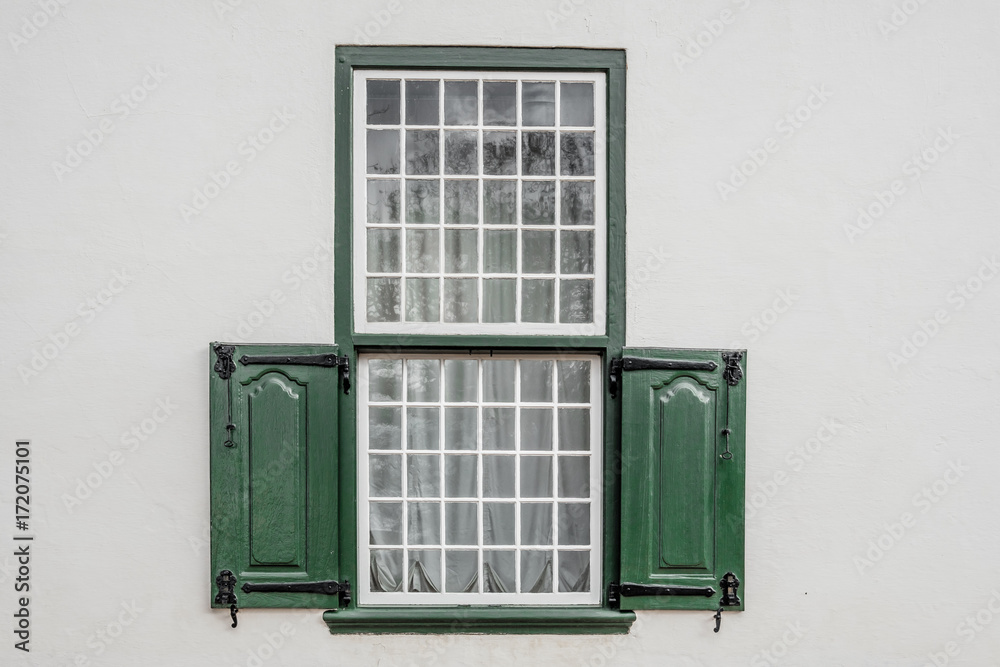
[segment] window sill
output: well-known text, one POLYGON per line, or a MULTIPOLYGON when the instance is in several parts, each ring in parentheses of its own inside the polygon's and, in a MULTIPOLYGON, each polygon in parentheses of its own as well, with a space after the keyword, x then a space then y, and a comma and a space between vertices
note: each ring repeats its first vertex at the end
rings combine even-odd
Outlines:
POLYGON ((518 608, 512 607, 482 608, 432 607, 411 608, 383 607, 325 611, 323 617, 332 634, 569 634, 577 635, 627 634, 636 617, 634 613, 597 608, 539 607, 518 608))

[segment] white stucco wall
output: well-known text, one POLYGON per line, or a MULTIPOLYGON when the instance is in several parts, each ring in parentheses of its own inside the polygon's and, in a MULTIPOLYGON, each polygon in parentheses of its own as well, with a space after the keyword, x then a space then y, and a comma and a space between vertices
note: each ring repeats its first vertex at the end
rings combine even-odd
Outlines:
POLYGON ((841 2, 536 0, 532 2, 284 1, 70 2, 52 18, 38 13, 57 0, 7 0, 0 8, 0 137, 0 365, 0 517, 0 665, 133 665, 270 665, 831 665, 995 664, 1000 657, 1000 625, 987 605, 999 608, 997 501, 1000 281, 975 277, 998 249, 998 73, 1000 5, 986 0, 841 2), (333 337, 332 277, 328 260, 305 280, 295 277, 332 238, 333 47, 361 41, 367 28, 373 43, 575 46, 627 48, 628 343, 694 347, 744 345, 750 349, 746 613, 726 614, 717 636, 709 613, 644 613, 628 637, 332 637, 316 612, 246 611, 233 632, 226 612, 209 610, 206 354, 208 341, 323 342, 333 337), (17 438, 33 442, 31 655, 14 650, 13 458, 17 438), (180 210, 232 159, 242 170, 199 214, 185 219, 180 210), (252 161, 240 145, 283 110, 294 117, 252 161), (723 200, 719 186, 751 151, 768 160, 723 200), (106 135, 68 174, 53 168, 98 128, 106 135), (866 228, 847 229, 896 182, 892 205, 866 228), (65 503, 96 466, 111 472, 78 506, 65 503), (86 304, 111 286, 117 272, 129 281, 101 310, 86 304), (33 354, 54 356, 30 376, 33 354), (926 172, 913 162, 926 148, 926 172), (781 121, 798 110, 800 127, 781 121))

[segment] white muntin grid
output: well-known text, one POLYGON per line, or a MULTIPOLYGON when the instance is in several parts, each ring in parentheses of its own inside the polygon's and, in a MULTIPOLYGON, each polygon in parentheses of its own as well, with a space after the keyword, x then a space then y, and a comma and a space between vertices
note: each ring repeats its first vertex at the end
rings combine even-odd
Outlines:
POLYGON ((599 356, 536 353, 508 354, 371 354, 359 355, 358 386, 359 394, 358 435, 358 525, 359 605, 463 604, 560 605, 600 605, 602 482, 601 384, 599 356), (400 409, 401 449, 373 449, 369 447, 369 409, 376 407, 391 407, 400 409), (526 407, 552 410, 552 447, 547 450, 522 450, 521 409, 526 407), (432 360, 437 362, 439 391, 436 401, 422 402, 408 401, 407 360, 432 360), (445 415, 447 406, 476 409, 476 448, 446 449, 445 415), (408 591, 409 552, 437 551, 440 556, 438 578, 442 592, 412 592, 408 591), (589 361, 589 403, 559 402, 559 361, 589 361), (514 401, 484 401, 484 361, 516 361, 514 401), (370 401, 370 360, 391 360, 402 364, 400 400, 370 401), (510 408, 514 410, 514 449, 484 449, 483 412, 490 408, 510 408), (546 402, 521 401, 521 361, 552 361, 551 400, 546 402), (439 443, 435 449, 412 449, 407 436, 407 409, 424 407, 437 409, 439 443), (484 591, 484 554, 490 551, 514 552, 515 591, 501 593, 484 591), (506 503, 514 506, 515 521, 512 544, 485 544, 483 527, 484 503, 506 503), (397 504, 402 508, 400 544, 370 544, 371 505, 375 503, 397 504), (440 524, 437 544, 408 544, 409 503, 436 503, 440 524), (444 462, 448 455, 476 457, 476 496, 448 497, 444 462), (476 401, 445 401, 449 391, 443 363, 447 360, 476 361, 476 401), (445 506, 449 503, 476 504, 476 543, 463 545, 448 544, 445 506), (558 409, 589 409, 589 449, 560 449, 558 409), (511 457, 514 461, 514 497, 498 498, 484 496, 484 462, 487 457, 511 457), (373 550, 396 551, 402 563, 400 592, 373 591, 370 568, 373 550), (400 495, 371 497, 369 460, 371 455, 399 457, 400 495), (587 552, 590 558, 589 583, 587 592, 560 592, 559 564, 561 552, 587 552), (409 456, 437 456, 439 490, 437 496, 409 495, 409 456), (476 554, 476 592, 447 591, 446 553, 463 552, 476 554), (521 460, 528 457, 549 457, 551 494, 545 497, 521 497, 521 460), (522 544, 522 507, 529 504, 551 505, 551 544, 522 544), (527 592, 533 581, 521 581, 522 553, 542 551, 552 555, 551 592, 527 592), (559 458, 588 459, 588 496, 561 497, 559 458), (560 544, 560 505, 572 512, 589 505, 589 544, 560 544))
POLYGON ((358 70, 354 75, 353 192, 354 329, 363 333, 492 334, 603 335, 606 331, 606 108, 605 77, 602 73, 570 72, 358 70), (367 124, 367 80, 400 81, 400 124, 367 124), (560 126, 562 83, 592 82, 594 93, 594 126, 560 126), (436 81, 438 85, 438 125, 406 124, 406 81, 436 81), (445 125, 445 82, 477 82, 477 125, 445 125), (525 83, 548 82, 555 86, 554 125, 539 126, 522 124, 522 91, 525 83), (435 174, 407 174, 406 133, 409 129, 438 132, 438 168, 435 174), (484 174, 483 140, 485 132, 513 132, 516 140, 516 173, 504 175, 484 174), (471 181, 477 184, 478 218, 475 224, 444 224, 446 212, 445 194, 447 181, 471 181), (397 132, 399 151, 399 174, 367 174, 367 135, 369 130, 397 132), (399 322, 368 321, 367 294, 369 277, 399 280, 399 322), (516 88, 515 121, 512 125, 484 125, 484 82, 513 82, 516 88), (367 238, 369 229, 399 230, 399 272, 370 272, 367 262, 367 238), (593 134, 594 175, 563 175, 561 137, 568 132, 593 134), (368 224, 368 180, 396 182, 399 192, 400 221, 389 224, 368 224), (576 181, 593 183, 593 224, 562 225, 562 184, 576 181), (547 175, 524 175, 522 155, 524 133, 543 132, 554 134, 554 173, 547 175), (486 181, 510 181, 516 185, 515 224, 485 224, 485 185, 486 181), (515 286, 514 322, 484 322, 484 280, 512 279, 515 286), (561 322, 561 290, 565 279, 592 281, 592 322, 561 322), (524 183, 545 182, 554 184, 554 224, 522 224, 524 183), (475 280, 477 304, 474 322, 445 321, 445 280, 475 280), (406 219, 406 182, 437 182, 438 218, 436 223, 412 223, 406 219), (524 280, 552 280, 554 322, 521 321, 524 280), (455 131, 475 132, 477 151, 475 174, 449 174, 446 168, 446 134, 455 131), (514 272, 485 272, 484 240, 486 231, 514 231, 516 264, 514 272), (554 268, 552 273, 529 273, 523 272, 524 232, 551 232, 554 236, 554 268), (474 272, 446 272, 446 232, 475 231, 478 257, 474 272), (561 238, 564 232, 592 232, 592 273, 563 273, 561 238), (407 285, 421 279, 437 279, 438 321, 407 320, 407 285), (437 271, 415 272, 407 261, 407 240, 410 234, 437 232, 437 271))

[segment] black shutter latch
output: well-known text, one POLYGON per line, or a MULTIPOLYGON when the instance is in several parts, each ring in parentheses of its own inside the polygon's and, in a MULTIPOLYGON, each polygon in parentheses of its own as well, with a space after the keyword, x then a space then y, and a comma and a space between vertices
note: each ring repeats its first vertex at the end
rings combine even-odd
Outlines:
POLYGON ((232 621, 232 628, 236 628, 238 623, 236 615, 238 611, 238 602, 234 590, 237 581, 235 576, 231 570, 221 570, 216 578, 216 583, 218 591, 215 600, 215 604, 229 604, 232 621))

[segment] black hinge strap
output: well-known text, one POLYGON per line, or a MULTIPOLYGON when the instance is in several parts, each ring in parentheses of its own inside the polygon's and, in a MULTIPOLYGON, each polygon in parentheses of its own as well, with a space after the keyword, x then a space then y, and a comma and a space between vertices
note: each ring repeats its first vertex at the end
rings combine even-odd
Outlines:
POLYGON ((305 593, 315 593, 331 595, 340 594, 342 603, 347 606, 351 601, 351 587, 348 580, 341 582, 337 581, 273 583, 257 583, 245 582, 241 588, 245 593, 262 592, 305 593))
POLYGON ((715 361, 699 361, 660 359, 627 356, 622 358, 612 359, 609 368, 609 389, 612 397, 616 398, 621 380, 621 372, 626 371, 651 370, 679 370, 714 371, 719 367, 715 361))
POLYGON ((678 585, 645 585, 629 583, 622 583, 619 587, 619 594, 623 597, 646 596, 695 596, 710 597, 716 594, 716 590, 712 587, 708 586, 703 587, 678 585))
POLYGON ((349 394, 351 386, 349 357, 347 355, 341 356, 334 354, 316 354, 314 355, 245 355, 240 358, 240 363, 244 365, 265 364, 297 365, 327 367, 340 369, 340 378, 345 394, 349 394))

